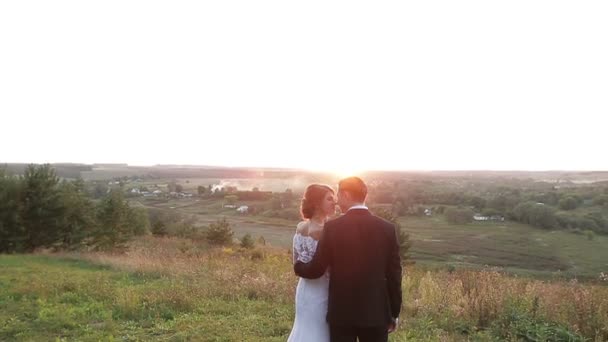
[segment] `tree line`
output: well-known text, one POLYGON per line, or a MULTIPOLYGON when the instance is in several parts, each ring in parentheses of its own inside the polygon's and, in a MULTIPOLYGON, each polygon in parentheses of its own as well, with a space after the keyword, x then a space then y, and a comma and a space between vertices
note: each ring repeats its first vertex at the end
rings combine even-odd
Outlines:
POLYGON ((29 165, 21 176, 11 176, 4 170, 0 169, 0 253, 31 252, 38 248, 69 249, 76 249, 84 247, 101 250, 120 247, 133 236, 143 234, 149 231, 149 222, 146 210, 130 206, 120 189, 110 191, 98 201, 94 202, 87 196, 84 183, 81 179, 73 180, 60 180, 55 171, 50 165, 29 165))
POLYGON ((608 234, 608 184, 600 183, 588 186, 572 186, 565 188, 560 188, 551 183, 519 180, 515 181, 495 179, 482 181, 455 179, 431 180, 380 182, 370 189, 370 201, 377 204, 391 204, 394 212, 397 216, 414 215, 422 215, 425 206, 440 210, 433 210, 434 213, 444 214, 443 209, 448 220, 454 223, 464 223, 472 221, 474 212, 485 216, 501 216, 509 220, 525 223, 544 229, 568 229, 576 232, 589 230, 599 234, 608 234))

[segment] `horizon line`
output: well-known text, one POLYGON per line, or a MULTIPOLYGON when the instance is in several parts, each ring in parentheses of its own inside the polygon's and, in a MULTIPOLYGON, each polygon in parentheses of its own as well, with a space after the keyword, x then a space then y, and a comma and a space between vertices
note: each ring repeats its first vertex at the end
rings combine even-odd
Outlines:
MULTIPOLYGON (((51 165, 84 165, 88 166, 103 165, 111 165, 131 167, 194 167, 203 168, 226 169, 269 170, 300 171, 322 173, 334 173, 330 170, 324 169, 310 169, 298 167, 262 166, 255 166, 239 165, 235 166, 223 165, 201 164, 182 164, 170 163, 164 164, 160 163, 154 164, 132 164, 121 162, 97 162, 91 163, 75 162, 0 162, 0 168, 4 165, 18 164, 29 165, 29 164, 40 165, 48 164, 51 165)), ((414 168, 410 169, 375 169, 359 170, 354 173, 387 172, 421 172, 425 173, 440 172, 529 172, 533 173, 552 172, 608 172, 608 169, 604 170, 598 169, 539 169, 535 170, 527 169, 447 169, 440 168, 436 169, 419 169, 414 168)))

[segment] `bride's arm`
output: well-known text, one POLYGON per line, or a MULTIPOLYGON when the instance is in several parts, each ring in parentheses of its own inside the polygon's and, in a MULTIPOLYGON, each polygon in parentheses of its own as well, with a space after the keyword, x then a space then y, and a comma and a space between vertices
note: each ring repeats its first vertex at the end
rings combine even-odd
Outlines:
POLYGON ((309 261, 310 257, 305 249, 305 246, 303 246, 303 237, 307 232, 307 222, 300 222, 297 226, 296 232, 293 238, 292 252, 293 256, 293 261, 294 265, 298 261, 309 261))
POLYGON ((307 263, 304 263, 300 261, 296 261, 294 265, 294 271, 298 276, 309 279, 315 279, 320 277, 324 274, 327 267, 329 263, 329 250, 328 231, 327 227, 323 230, 323 235, 319 241, 317 247, 316 251, 311 261, 307 263))

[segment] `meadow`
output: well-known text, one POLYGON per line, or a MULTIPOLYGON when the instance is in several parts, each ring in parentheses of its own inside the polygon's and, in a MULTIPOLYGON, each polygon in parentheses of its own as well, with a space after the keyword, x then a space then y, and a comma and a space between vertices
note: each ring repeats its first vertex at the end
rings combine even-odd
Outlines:
MULTIPOLYGON (((404 216, 399 218, 399 223, 409 235, 413 243, 411 254, 416 262, 430 267, 449 268, 482 268, 488 266, 498 267, 511 273, 546 278, 565 278, 596 279, 601 272, 608 272, 608 236, 598 235, 591 240, 585 235, 556 230, 545 230, 525 224, 510 221, 498 222, 475 222, 467 224, 449 224, 443 215, 428 216, 404 216)), ((140 204, 145 207, 176 211, 183 214, 193 216, 201 228, 216 220, 225 217, 229 220, 237 238, 249 233, 255 238, 262 236, 269 244, 290 250, 296 221, 257 215, 240 215, 233 209, 223 208, 221 201, 200 199, 142 200, 140 204)))
MULTIPOLYGON (((291 256, 284 250, 261 245, 250 251, 236 247, 211 248, 203 243, 185 239, 145 236, 132 241, 127 252, 46 253, 0 256, 0 341, 14 341, 286 341, 294 316, 294 292, 297 279, 291 270, 291 256)), ((477 270, 430 270, 420 264, 407 268, 403 281, 404 302, 400 330, 391 336, 390 341, 605 341, 608 337, 608 286, 561 280, 544 281, 508 275, 493 268, 477 270)))

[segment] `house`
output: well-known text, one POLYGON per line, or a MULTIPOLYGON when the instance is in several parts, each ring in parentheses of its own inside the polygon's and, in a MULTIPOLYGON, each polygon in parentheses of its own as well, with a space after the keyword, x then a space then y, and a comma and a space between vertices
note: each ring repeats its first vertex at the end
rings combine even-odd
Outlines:
POLYGON ((505 221, 505 220, 504 216, 498 215, 494 215, 490 217, 491 220, 496 221, 505 221))
POLYGON ((473 220, 478 221, 487 221, 491 218, 488 216, 484 216, 480 214, 476 214, 473 216, 473 220))
POLYGON ((487 216, 480 214, 476 214, 472 217, 476 221, 505 221, 504 216, 499 215, 495 215, 487 216))
POLYGON ((244 205, 242 206, 241 206, 236 209, 239 213, 243 214, 247 213, 249 208, 247 207, 249 206, 244 205))

